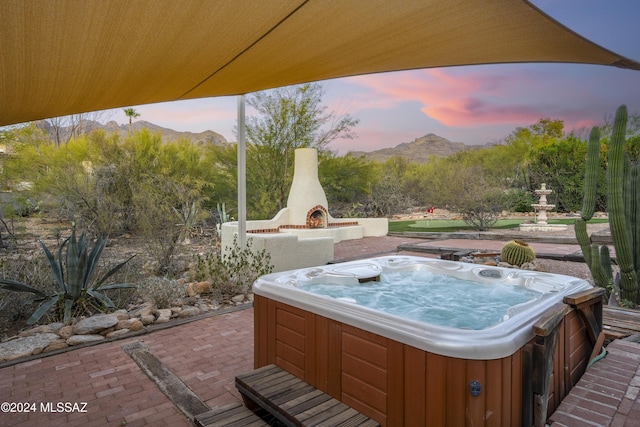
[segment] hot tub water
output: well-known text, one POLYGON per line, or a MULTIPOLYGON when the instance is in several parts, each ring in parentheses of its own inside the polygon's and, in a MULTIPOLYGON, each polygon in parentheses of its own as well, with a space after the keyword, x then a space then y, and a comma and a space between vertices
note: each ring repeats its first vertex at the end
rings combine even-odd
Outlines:
POLYGON ((380 281, 371 281, 357 284, 345 284, 333 281, 331 276, 327 276, 325 282, 298 283, 298 288, 317 294, 334 298, 391 314, 422 322, 463 329, 484 329, 508 319, 510 308, 539 298, 541 293, 525 287, 501 283, 489 284, 448 275, 435 273, 423 269, 415 271, 393 271, 381 275, 380 281))

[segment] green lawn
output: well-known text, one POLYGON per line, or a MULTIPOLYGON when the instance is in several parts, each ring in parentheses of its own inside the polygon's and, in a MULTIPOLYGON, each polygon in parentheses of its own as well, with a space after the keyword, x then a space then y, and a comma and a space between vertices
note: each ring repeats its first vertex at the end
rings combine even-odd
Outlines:
MULTIPOLYGON (((473 230, 473 228, 468 226, 461 220, 450 220, 438 219, 426 220, 392 221, 389 222, 389 232, 450 232, 468 230, 473 230)), ((502 229, 517 228, 522 223, 527 221, 524 219, 505 219, 498 220, 492 228, 502 229)), ((548 220, 548 224, 573 224, 576 218, 569 218, 567 219, 552 219, 548 220)), ((589 223, 606 223, 609 219, 600 218, 590 220, 589 223)))

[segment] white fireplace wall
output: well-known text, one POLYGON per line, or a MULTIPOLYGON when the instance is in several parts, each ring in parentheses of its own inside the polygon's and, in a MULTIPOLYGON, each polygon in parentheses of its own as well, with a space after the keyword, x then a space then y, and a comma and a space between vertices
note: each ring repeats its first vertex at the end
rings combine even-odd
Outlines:
MULTIPOLYGON (((292 269, 326 264, 333 260, 334 250, 333 245, 344 240, 360 239, 366 237, 386 236, 388 232, 388 220, 384 218, 333 218, 329 213, 326 196, 318 179, 317 154, 316 149, 297 149, 293 181, 286 207, 270 220, 253 220, 246 223, 247 237, 253 241, 253 250, 265 249, 271 254, 274 271, 284 271, 292 269), (307 215, 320 205, 326 213, 327 228, 307 228, 307 215)), ((238 222, 228 222, 221 225, 221 241, 223 253, 227 253, 232 246, 234 237, 238 232, 238 222)))
POLYGON ((301 148, 295 150, 295 155, 294 174, 286 205, 288 209, 289 224, 294 225, 305 225, 309 211, 318 206, 322 206, 326 212, 328 209, 328 204, 325 192, 320 183, 318 175, 318 163, 317 150, 312 148, 301 148))

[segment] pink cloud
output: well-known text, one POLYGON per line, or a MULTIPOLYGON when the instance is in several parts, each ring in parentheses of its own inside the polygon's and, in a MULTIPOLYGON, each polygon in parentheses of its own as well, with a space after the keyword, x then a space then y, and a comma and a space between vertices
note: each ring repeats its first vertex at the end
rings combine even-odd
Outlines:
POLYGON ((476 69, 471 71, 456 69, 433 69, 408 72, 354 77, 349 80, 374 92, 376 96, 367 95, 367 99, 376 99, 374 108, 392 108, 403 102, 416 101, 422 105, 421 111, 427 116, 447 126, 470 127, 479 125, 532 123, 546 115, 539 104, 535 107, 512 101, 514 93, 521 93, 532 87, 532 77, 526 74, 489 73, 476 69))
POLYGON ((224 120, 232 120, 236 119, 237 115, 236 111, 226 109, 206 108, 202 109, 198 108, 184 110, 172 108, 171 106, 161 107, 150 106, 140 108, 141 114, 140 119, 144 119, 145 114, 152 117, 156 120, 170 122, 177 122, 187 124, 199 123, 208 121, 210 122, 224 120))

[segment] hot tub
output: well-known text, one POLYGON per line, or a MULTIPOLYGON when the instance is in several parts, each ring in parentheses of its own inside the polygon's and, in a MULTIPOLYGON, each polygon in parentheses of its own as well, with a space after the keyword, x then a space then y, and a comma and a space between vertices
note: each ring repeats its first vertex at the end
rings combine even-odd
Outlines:
MULTIPOLYGON (((259 278, 254 285, 256 368, 273 362, 386 426, 448 425, 521 425, 523 418, 522 405, 523 385, 530 384, 531 358, 533 351, 533 326, 548 308, 561 303, 566 296, 592 287, 588 282, 569 276, 407 256, 392 256, 271 274, 259 278), (374 308, 358 292, 368 292, 395 275, 411 277, 414 285, 406 297, 409 303, 430 290, 432 277, 441 276, 457 279, 498 299, 503 292, 522 292, 524 296, 516 303, 503 309, 484 325, 476 327, 475 322, 459 327, 429 320, 429 312, 442 311, 436 295, 435 305, 425 310, 427 318, 403 317, 402 309, 374 308), (344 287, 351 293, 332 296, 310 292, 320 284, 322 289, 344 287)), ((556 357, 559 371, 554 378, 556 399, 581 375, 589 349, 584 326, 574 310, 568 310, 562 325, 556 357)), ((460 291, 451 284, 451 293, 463 303, 463 312, 473 311, 474 304, 483 309, 480 296, 469 297, 469 291, 460 291)), ((402 294, 404 285, 391 285, 402 294)))

